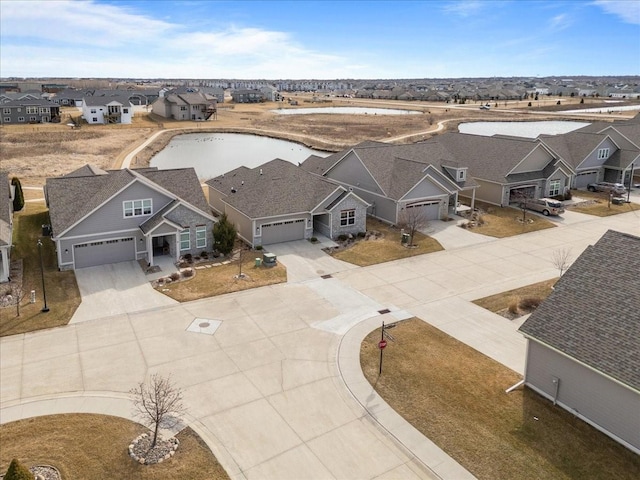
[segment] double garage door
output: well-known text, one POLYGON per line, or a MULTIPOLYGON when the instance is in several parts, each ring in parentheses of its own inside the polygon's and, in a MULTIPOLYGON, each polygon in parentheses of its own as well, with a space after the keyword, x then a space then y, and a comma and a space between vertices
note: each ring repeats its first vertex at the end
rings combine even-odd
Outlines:
POLYGON ((134 237, 127 238, 108 240, 74 245, 74 252, 75 268, 82 268, 112 263, 122 262, 135 260, 135 246, 134 237))
POLYGON ((411 215, 418 214, 422 218, 429 220, 436 220, 440 218, 440 201, 427 201, 406 205, 407 213, 411 215))
POLYGON ((585 172, 581 172, 576 174, 575 181, 575 188, 579 189, 582 188, 586 188, 588 184, 596 182, 598 177, 598 171, 587 171, 585 172))
POLYGON ((299 219, 297 220, 293 220, 264 224, 261 226, 262 236, 262 245, 266 245, 296 240, 304 239, 305 223, 305 219, 299 219))

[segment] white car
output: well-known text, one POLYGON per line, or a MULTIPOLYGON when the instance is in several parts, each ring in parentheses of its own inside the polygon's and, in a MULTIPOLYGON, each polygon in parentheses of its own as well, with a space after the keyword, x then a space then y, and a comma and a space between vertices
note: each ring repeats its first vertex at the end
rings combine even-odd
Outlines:
POLYGON ((484 104, 486 105, 482 105, 478 108, 485 110, 489 110, 491 108, 489 104, 484 104))

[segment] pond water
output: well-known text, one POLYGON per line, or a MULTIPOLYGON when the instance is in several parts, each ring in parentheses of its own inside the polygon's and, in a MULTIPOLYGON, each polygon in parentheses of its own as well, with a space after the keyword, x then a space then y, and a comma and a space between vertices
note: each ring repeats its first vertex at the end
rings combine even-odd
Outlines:
POLYGON ((276 158, 286 160, 296 164, 303 161, 311 155, 326 157, 331 153, 311 149, 294 142, 247 134, 207 133, 177 135, 165 148, 151 159, 150 165, 162 169, 193 167, 200 179, 207 179, 215 177, 241 166, 253 168, 276 158))
POLYGON ((531 138, 535 138, 541 134, 546 134, 555 135, 570 132, 591 124, 584 122, 560 121, 536 121, 534 122, 477 122, 461 123, 458 128, 460 133, 475 134, 477 135, 490 136, 498 134, 531 138))
POLYGON ((332 114, 373 115, 404 115, 421 114, 422 112, 410 110, 391 109, 381 108, 351 107, 319 107, 317 108, 287 108, 271 110, 273 113, 285 115, 321 114, 332 114))

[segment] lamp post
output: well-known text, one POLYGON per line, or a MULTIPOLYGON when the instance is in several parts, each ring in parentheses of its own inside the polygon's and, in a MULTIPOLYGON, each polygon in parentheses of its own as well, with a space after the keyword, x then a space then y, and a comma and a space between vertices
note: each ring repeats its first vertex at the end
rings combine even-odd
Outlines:
POLYGON ((38 239, 37 246, 38 246, 40 261, 41 276, 42 280, 43 295, 44 305, 41 311, 41 312, 45 313, 50 311, 47 305, 46 296, 45 284, 44 275, 44 270, 42 252, 42 243, 40 239, 38 239))

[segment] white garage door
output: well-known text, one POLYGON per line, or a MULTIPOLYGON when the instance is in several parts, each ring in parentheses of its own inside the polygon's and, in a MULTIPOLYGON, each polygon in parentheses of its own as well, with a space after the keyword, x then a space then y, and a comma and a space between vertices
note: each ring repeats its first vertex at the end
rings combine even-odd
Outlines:
POLYGON ((276 222, 262 225, 262 244, 265 245, 290 241, 304 239, 305 220, 302 219, 280 222, 276 222))
POLYGON ((581 172, 576 175, 575 184, 575 188, 586 188, 589 183, 593 183, 597 181, 598 175, 598 171, 589 171, 587 172, 581 172))
POLYGON ((75 268, 82 268, 106 264, 135 260, 135 246, 134 237, 120 239, 108 240, 74 245, 74 250, 75 268))
POLYGON ((428 201, 424 202, 421 202, 408 205, 406 207, 408 214, 418 213, 420 215, 424 215, 425 220, 436 220, 440 218, 440 201, 428 201), (417 211, 414 209, 420 209, 417 211))

